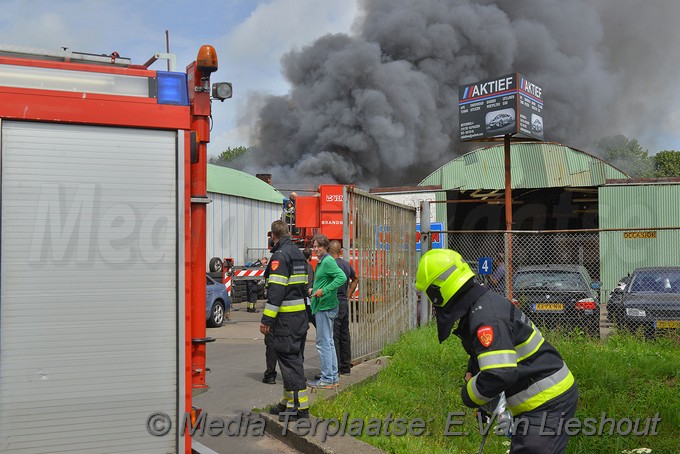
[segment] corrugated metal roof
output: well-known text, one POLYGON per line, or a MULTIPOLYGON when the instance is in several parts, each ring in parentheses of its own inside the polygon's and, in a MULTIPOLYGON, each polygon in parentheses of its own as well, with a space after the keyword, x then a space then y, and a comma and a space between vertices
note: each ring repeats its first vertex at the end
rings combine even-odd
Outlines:
POLYGON ((208 163, 207 168, 207 191, 221 194, 238 196, 250 199, 276 203, 282 203, 284 196, 270 185, 256 177, 237 170, 208 163))
MULTIPOLYGON (((582 187, 603 186, 607 179, 626 179, 627 175, 599 158, 582 151, 556 143, 538 142, 518 142, 511 145, 512 188, 582 187)), ((479 149, 456 158, 435 171, 419 183, 419 186, 428 185, 441 185, 444 190, 453 189, 467 190, 476 189, 505 189, 504 146, 500 144, 479 149)))

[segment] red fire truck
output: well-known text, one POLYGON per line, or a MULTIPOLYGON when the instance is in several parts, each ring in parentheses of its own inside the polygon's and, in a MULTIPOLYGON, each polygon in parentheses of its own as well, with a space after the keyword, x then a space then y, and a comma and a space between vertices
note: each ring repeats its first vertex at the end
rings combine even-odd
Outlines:
POLYGON ((294 204, 290 209, 284 211, 283 218, 289 225, 294 240, 302 247, 311 247, 311 240, 314 234, 319 233, 325 235, 332 240, 343 240, 343 191, 344 185, 330 184, 323 184, 318 187, 318 194, 311 196, 298 196, 293 200, 294 204))
POLYGON ((282 219, 289 224, 292 239, 300 247, 311 247, 314 234, 323 234, 331 240, 338 240, 342 243, 345 258, 355 270, 359 279, 359 286, 350 299, 356 302, 364 301, 366 311, 372 311, 375 303, 383 299, 392 278, 403 273, 406 266, 394 258, 391 263, 387 253, 392 245, 396 249, 406 250, 397 241, 403 241, 403 237, 392 238, 392 231, 386 218, 387 214, 381 209, 373 209, 374 219, 365 219, 357 213, 355 200, 351 197, 351 193, 361 192, 350 185, 322 184, 315 195, 307 196, 295 196, 293 206, 284 207, 282 219), (347 204, 349 219, 344 219, 343 208, 347 204), (350 197, 345 201, 345 193, 350 197))
MULTIPOLYGON (((203 46, 185 72, 153 70, 148 67, 158 58, 174 59, 171 54, 158 54, 141 66, 115 53, 104 55, 0 47, 1 246, 0 258, 0 453, 192 452, 192 441, 181 425, 192 415, 192 391, 205 388, 206 348, 205 275, 206 146, 210 138, 211 95, 210 75, 217 70, 217 56, 212 46, 203 46)), ((229 97, 230 84, 213 84, 212 95, 220 99, 229 97)))

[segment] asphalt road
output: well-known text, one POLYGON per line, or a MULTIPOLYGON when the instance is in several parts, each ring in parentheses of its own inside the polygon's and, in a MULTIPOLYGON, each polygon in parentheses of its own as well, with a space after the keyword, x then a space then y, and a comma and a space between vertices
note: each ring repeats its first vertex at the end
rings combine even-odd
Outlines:
MULTIPOLYGON (((202 409, 208 416, 222 419, 228 427, 224 430, 218 429, 219 435, 208 435, 193 437, 199 442, 220 454, 239 452, 261 454, 289 454, 298 452, 280 441, 260 431, 255 416, 247 416, 254 409, 262 409, 279 401, 282 397, 283 387, 279 371, 276 385, 265 384, 261 382, 265 366, 265 350, 263 338, 259 331, 259 325, 263 303, 261 300, 258 304, 259 313, 249 313, 245 311, 245 302, 234 305, 241 310, 231 312, 231 319, 219 328, 208 328, 207 335, 216 338, 216 342, 207 344, 207 367, 211 370, 207 374, 208 391, 194 398, 194 404, 202 409), (239 422, 241 435, 229 435, 239 433, 239 422)), ((319 370, 319 360, 314 341, 315 329, 310 326, 305 352, 305 372, 308 379, 312 379, 319 370)))

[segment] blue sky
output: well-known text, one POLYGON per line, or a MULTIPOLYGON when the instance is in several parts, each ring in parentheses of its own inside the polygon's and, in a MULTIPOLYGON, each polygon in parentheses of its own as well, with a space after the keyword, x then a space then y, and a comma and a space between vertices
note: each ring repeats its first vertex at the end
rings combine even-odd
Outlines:
MULTIPOLYGON (((181 71, 193 60, 202 43, 215 45, 219 60, 219 70, 212 77, 212 81, 231 81, 234 86, 234 99, 213 103, 214 125, 208 154, 217 155, 228 146, 249 145, 246 128, 235 129, 237 112, 246 109, 246 94, 254 92, 281 94, 288 91, 288 85, 280 74, 279 58, 287 51, 307 45, 324 34, 349 31, 356 12, 356 0, 275 0, 263 1, 241 0, 168 1, 154 0, 0 0, 0 43, 51 50, 67 47, 74 51, 108 54, 114 51, 138 64, 143 63, 156 52, 165 52, 165 30, 169 30, 170 52, 177 54, 177 68, 181 71)), ((165 69, 165 62, 157 62, 151 68, 165 69)))

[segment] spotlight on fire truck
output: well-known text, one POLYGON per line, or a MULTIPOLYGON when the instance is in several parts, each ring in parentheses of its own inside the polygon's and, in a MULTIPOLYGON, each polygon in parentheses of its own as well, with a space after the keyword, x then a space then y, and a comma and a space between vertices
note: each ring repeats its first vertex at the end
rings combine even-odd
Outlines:
POLYGON ((223 102, 224 100, 232 97, 233 93, 232 84, 228 82, 219 82, 212 85, 212 98, 217 99, 223 102))

